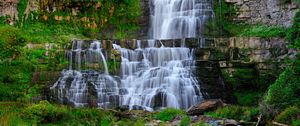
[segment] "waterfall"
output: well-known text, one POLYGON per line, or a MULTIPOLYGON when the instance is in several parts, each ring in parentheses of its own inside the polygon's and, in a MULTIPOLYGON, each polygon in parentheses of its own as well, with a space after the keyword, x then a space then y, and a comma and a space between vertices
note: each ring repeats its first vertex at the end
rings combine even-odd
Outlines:
POLYGON ((136 105, 143 106, 149 108, 172 107, 186 109, 192 105, 200 101, 202 98, 198 84, 197 80, 193 76, 190 70, 194 63, 191 52, 189 48, 181 47, 165 47, 161 44, 161 48, 154 47, 156 41, 148 41, 148 45, 152 45, 143 49, 139 48, 133 50, 122 48, 118 45, 114 44, 114 48, 120 50, 122 59, 121 66, 121 87, 126 89, 128 93, 122 96, 120 103, 122 105, 129 105, 130 108, 136 105))
MULTIPOLYGON (((109 75, 108 65, 106 60, 107 50, 102 49, 101 41, 94 41, 89 43, 82 41, 73 41, 72 48, 66 53, 69 60, 69 69, 62 71, 59 79, 50 88, 53 95, 53 99, 56 99, 62 103, 71 104, 76 107, 93 106, 104 108, 113 108, 122 106, 126 106, 130 109, 142 109, 150 111, 166 107, 170 107, 186 109, 202 100, 203 98, 200 89, 200 83, 193 74, 192 70, 195 66, 195 62, 193 56, 193 50, 186 47, 186 43, 185 38, 198 37, 203 29, 204 22, 213 14, 212 10, 208 0, 152 0, 152 8, 151 22, 152 26, 150 32, 152 40, 145 41, 137 40, 134 47, 127 48, 123 47, 126 43, 120 44, 116 43, 112 45, 114 51, 119 51, 120 57, 120 72, 118 76, 109 75), (164 43, 163 39, 177 39, 181 40, 181 44, 176 44, 174 40, 172 45, 164 43)), ((198 42, 200 49, 205 46, 205 39, 200 38, 198 42)), ((116 62, 115 56, 114 61, 116 62)))
POLYGON ((94 103, 94 106, 98 106, 107 108, 111 106, 116 104, 116 102, 111 103, 110 100, 115 100, 119 94, 119 90, 118 85, 119 84, 115 78, 109 75, 108 70, 107 63, 102 50, 100 41, 93 41, 88 48, 83 47, 84 41, 73 41, 72 48, 67 53, 69 60, 69 70, 63 70, 60 77, 56 83, 50 88, 57 99, 59 101, 62 103, 72 104, 76 107, 80 107, 87 106, 94 103), (101 68, 103 72, 92 70, 89 69, 95 69, 97 68, 101 68), (89 70, 81 70, 82 66, 89 70), (102 67, 99 66, 102 65, 102 67))
POLYGON ((69 60, 69 69, 62 71, 60 77, 56 83, 50 88, 54 97, 62 103, 70 104, 76 107, 93 106, 97 106, 103 108, 112 108, 120 106, 127 106, 131 109, 138 108, 151 111, 155 109, 166 107, 171 107, 185 109, 202 100, 202 95, 200 92, 199 83, 193 75, 191 69, 195 66, 194 62, 192 52, 189 48, 184 47, 184 41, 182 41, 182 47, 165 47, 161 41, 154 40, 150 40, 142 46, 141 40, 136 42, 136 49, 131 49, 123 48, 119 45, 113 43, 113 48, 120 51, 121 59, 120 75, 116 77, 109 75, 106 59, 103 54, 103 50, 99 41, 93 41, 87 48, 86 42, 80 41, 73 41, 72 48, 67 53, 69 60), (98 67, 100 63, 104 67, 98 67))
POLYGON ((204 24, 209 18, 213 17, 214 14, 212 9, 210 0, 151 0, 150 6, 151 12, 151 27, 149 33, 151 38, 156 39, 171 39, 188 38, 192 38, 199 37, 203 31, 204 24))

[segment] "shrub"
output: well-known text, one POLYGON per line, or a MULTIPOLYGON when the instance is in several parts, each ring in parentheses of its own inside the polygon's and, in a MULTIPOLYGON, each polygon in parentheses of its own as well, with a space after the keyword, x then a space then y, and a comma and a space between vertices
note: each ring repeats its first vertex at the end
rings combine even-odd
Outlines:
POLYGON ((14 59, 18 57, 21 53, 22 48, 25 44, 25 39, 21 36, 21 32, 20 30, 16 28, 11 26, 7 26, 5 25, 0 27, 0 59, 1 59, 0 61, 4 61, 4 59, 9 58, 14 59))
POLYGON ((63 120, 63 118, 67 117, 67 109, 64 107, 58 107, 51 104, 47 101, 40 101, 40 103, 36 104, 35 104, 24 109, 24 110, 22 113, 22 117, 27 120, 31 122, 38 123, 36 124, 45 123, 55 123, 59 121, 63 120))
POLYGON ((237 103, 238 105, 249 106, 253 106, 257 105, 259 100, 262 96, 262 93, 258 92, 250 91, 246 92, 248 91, 240 92, 242 91, 238 91, 234 93, 234 95, 237 99, 237 103))
POLYGON ((29 86, 25 84, 18 84, 20 85, 14 84, 1 84, 0 82, 0 101, 15 101, 20 99, 24 97, 25 95, 24 93, 26 92, 26 88, 29 86))
POLYGON ((287 68, 280 76, 276 82, 272 85, 269 88, 267 95, 265 99, 266 103, 280 109, 287 108, 285 107, 292 105, 296 105, 294 106, 300 105, 300 98, 299 100, 300 94, 299 95, 300 89, 300 81, 299 74, 295 73, 295 68, 293 71, 291 68, 287 68))
POLYGON ((291 124, 298 119, 298 116, 300 116, 300 109, 297 107, 296 107, 292 106, 294 107, 289 107, 287 108, 278 115, 275 117, 275 121, 286 124, 291 124))
POLYGON ((300 126, 300 119, 293 121, 292 126, 300 126))
POLYGON ((178 109, 172 108, 168 108, 164 109, 158 113, 159 114, 154 115, 154 118, 164 121, 169 121, 173 119, 175 117, 179 115, 183 115, 186 113, 183 111, 178 109))

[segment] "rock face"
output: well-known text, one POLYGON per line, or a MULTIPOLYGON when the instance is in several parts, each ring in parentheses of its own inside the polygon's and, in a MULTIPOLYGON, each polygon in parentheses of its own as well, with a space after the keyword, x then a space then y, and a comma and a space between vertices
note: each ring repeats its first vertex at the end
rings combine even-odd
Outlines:
POLYGON ((149 24, 150 18, 150 9, 149 0, 141 0, 141 6, 143 13, 142 11, 142 16, 140 18, 139 25, 141 29, 139 30, 138 34, 138 38, 143 39, 148 37, 148 29, 150 26, 150 22, 149 24))
POLYGON ((216 109, 225 105, 222 101, 223 100, 217 99, 213 99, 211 100, 207 100, 203 101, 198 104, 191 107, 187 110, 187 114, 192 115, 200 115, 204 113, 204 112, 216 110, 216 109))
POLYGON ((17 6, 19 2, 19 0, 1 0, 0 3, 0 16, 8 16, 12 19, 18 20, 18 13, 17 6))
POLYGON ((225 0, 225 2, 232 4, 233 4, 238 8, 237 11, 237 15, 235 19, 234 20, 238 22, 246 22, 252 24, 265 24, 272 25, 285 26, 289 26, 292 24, 292 20, 298 8, 296 4, 292 2, 288 2, 283 0, 225 0))
MULTIPOLYGON (((292 58, 296 55, 297 51, 292 49, 288 49, 283 38, 268 38, 246 37, 234 37, 230 38, 209 38, 202 41, 195 39, 185 39, 185 46, 194 50, 195 67, 191 68, 199 83, 202 94, 205 99, 221 99, 230 104, 232 98, 231 87, 228 87, 229 83, 225 81, 225 75, 230 76, 234 76, 235 71, 241 69, 253 72, 253 77, 261 76, 270 73, 277 75, 274 71, 278 71, 278 75, 283 67, 284 68, 283 62, 285 58, 292 58)), ((120 51, 111 49, 113 41, 124 48, 133 49, 137 48, 137 40, 102 40, 103 50, 107 50, 107 60, 114 60, 119 64, 120 60, 120 51)), ((182 40, 163 40, 162 42, 165 47, 174 47, 172 46, 180 47, 182 43, 182 40)), ((28 44, 27 47, 29 48, 46 47, 41 45, 28 44)), ((143 48, 147 46, 147 42, 143 39, 140 43, 140 47, 143 48)), ((42 72, 33 73, 37 78, 46 73, 42 72)), ((119 75, 119 69, 120 65, 115 65, 116 69, 115 75, 119 75)), ((160 47, 160 41, 156 42, 157 47, 160 47)), ((87 47, 88 43, 83 45, 87 47)), ((33 79, 38 81, 40 79, 33 79)))
MULTIPOLYGON (((197 40, 191 40, 193 39, 186 40, 186 45, 191 48, 194 48, 195 57, 196 61, 196 67, 194 73, 198 78, 201 83, 201 90, 205 99, 216 99, 221 98, 227 102, 232 102, 229 100, 233 99, 230 93, 232 89, 226 81, 226 77, 232 77, 240 70, 244 70, 254 73, 250 74, 253 80, 258 77, 266 76, 271 78, 269 79, 265 79, 272 83, 273 79, 279 74, 284 67, 283 63, 285 58, 292 58, 296 56, 297 51, 292 49, 288 49, 283 38, 269 38, 247 37, 233 37, 229 38, 216 38, 206 39, 202 42, 197 40), (268 76, 271 72, 274 76, 268 76)), ((257 83, 252 83, 248 85, 254 85, 257 83)))

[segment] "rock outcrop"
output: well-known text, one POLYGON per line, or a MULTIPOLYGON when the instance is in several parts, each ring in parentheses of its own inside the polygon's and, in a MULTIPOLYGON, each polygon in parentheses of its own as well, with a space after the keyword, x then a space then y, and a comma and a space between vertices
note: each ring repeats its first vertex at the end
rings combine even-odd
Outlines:
POLYGON ((237 22, 244 22, 252 24, 264 24, 282 26, 291 26, 292 24, 292 20, 298 8, 296 4, 290 1, 278 0, 225 0, 225 2, 233 4, 237 7, 237 14, 235 19, 233 19, 237 22))
POLYGON ((18 12, 17 8, 19 1, 20 0, 1 0, 0 3, 0 16, 8 16, 13 20, 18 20, 18 12))
POLYGON ((216 110, 216 109, 224 106, 225 104, 221 101, 223 100, 217 99, 213 99, 209 100, 205 100, 199 103, 198 104, 191 107, 187 110, 187 114, 192 115, 200 115, 204 114, 204 112, 216 110))

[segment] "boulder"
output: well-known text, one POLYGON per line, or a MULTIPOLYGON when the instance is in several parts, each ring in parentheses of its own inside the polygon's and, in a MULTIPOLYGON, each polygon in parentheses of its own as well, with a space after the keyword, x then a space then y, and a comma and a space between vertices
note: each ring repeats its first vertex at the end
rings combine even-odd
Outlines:
POLYGON ((205 100, 191 107, 187 110, 187 114, 192 115, 200 115, 204 113, 204 112, 216 110, 216 109, 225 105, 222 101, 223 100, 217 99, 211 99, 209 100, 205 100))

